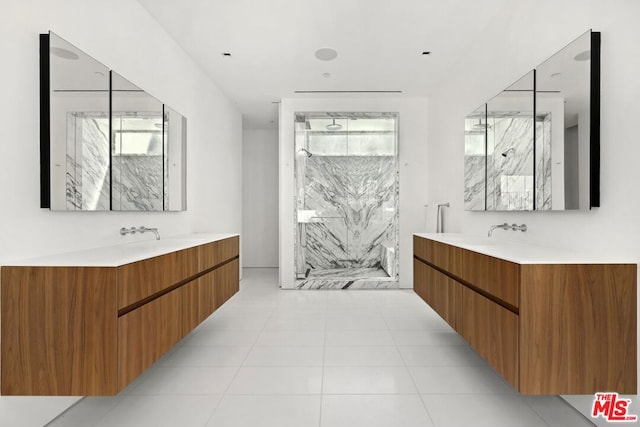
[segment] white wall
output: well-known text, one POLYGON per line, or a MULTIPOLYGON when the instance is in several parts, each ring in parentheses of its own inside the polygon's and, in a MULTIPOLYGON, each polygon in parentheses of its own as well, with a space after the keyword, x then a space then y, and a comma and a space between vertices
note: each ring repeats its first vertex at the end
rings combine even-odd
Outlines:
MULTIPOLYGON (((219 90, 136 1, 128 0, 93 1, 73 0, 22 0, 3 4, 0 19, 0 49, 2 53, 0 111, 2 130, 0 140, 0 263, 6 265, 13 260, 143 239, 153 239, 153 235, 121 237, 118 230, 123 226, 157 226, 162 237, 200 231, 241 232, 241 146, 242 130, 241 115, 219 90), (55 212, 39 208, 39 34, 53 31, 129 79, 188 118, 188 211, 179 213, 55 212)), ((71 398, 0 397, 0 424, 18 426, 44 425, 77 399, 71 398)))
POLYGON ((278 129, 243 129, 243 225, 242 229, 243 245, 242 254, 244 267, 278 267, 278 129))
POLYGON ((427 130, 425 117, 427 116, 427 100, 423 98, 337 98, 289 99, 281 99, 279 125, 280 130, 279 145, 279 216, 280 226, 279 249, 280 283, 283 288, 292 288, 294 280, 294 112, 326 111, 345 112, 351 111, 374 112, 399 112, 399 233, 400 255, 399 276, 400 286, 404 288, 413 288, 412 247, 412 233, 424 231, 427 175, 426 160, 427 143, 426 142, 427 130))
POLYGON ((496 231, 493 236, 579 251, 590 251, 640 261, 640 189, 637 185, 640 181, 640 148, 637 123, 640 116, 640 105, 637 98, 640 93, 640 44, 640 27, 637 20, 640 15, 640 2, 631 0, 610 2, 570 0, 561 1, 541 0, 526 6, 520 1, 504 10, 489 30, 479 34, 474 44, 469 46, 469 53, 452 72, 452 80, 430 99, 429 129, 428 190, 431 197, 453 197, 455 202, 447 213, 450 225, 457 231, 484 236, 490 225, 506 222, 526 223, 529 227, 526 233, 496 231), (584 32, 590 28, 602 32, 601 125, 601 207, 590 211, 572 212, 463 212, 463 166, 464 116, 482 103, 584 32))
POLYGON ((3 4, 0 43, 2 52, 0 112, 2 127, 0 166, 0 265, 18 259, 148 238, 140 235, 121 237, 118 231, 122 226, 144 225, 158 227, 162 237, 200 231, 241 232, 241 144, 242 132, 241 115, 219 90, 136 1, 128 0, 115 0, 107 2, 89 2, 78 0, 56 0, 50 1, 25 0, 3 4), (39 208, 39 113, 38 34, 53 31, 188 117, 188 142, 187 213, 53 212, 39 208))

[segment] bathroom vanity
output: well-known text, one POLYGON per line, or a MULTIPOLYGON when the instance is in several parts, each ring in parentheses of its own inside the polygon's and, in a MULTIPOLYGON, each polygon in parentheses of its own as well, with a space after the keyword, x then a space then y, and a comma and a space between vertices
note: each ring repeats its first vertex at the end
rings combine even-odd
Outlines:
POLYGON ((239 235, 194 234, 186 237, 132 243, 30 260, 1 268, 1 294, 0 389, 2 395, 116 395, 233 295, 239 289, 239 235))
POLYGON ((623 394, 637 394, 636 298, 637 264, 601 259, 588 255, 485 238, 450 233, 446 234, 414 234, 414 291, 428 304, 478 352, 482 357, 521 394, 591 394, 604 391, 613 391, 623 394))

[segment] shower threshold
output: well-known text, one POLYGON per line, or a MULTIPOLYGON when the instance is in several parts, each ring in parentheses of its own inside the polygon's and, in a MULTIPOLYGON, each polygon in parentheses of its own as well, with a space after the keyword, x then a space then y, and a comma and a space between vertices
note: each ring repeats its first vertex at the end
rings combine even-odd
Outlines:
POLYGON ((296 280, 296 289, 382 289, 386 288, 397 289, 399 286, 397 278, 389 276, 383 268, 346 268, 324 269, 310 269, 306 278, 301 280, 296 280))

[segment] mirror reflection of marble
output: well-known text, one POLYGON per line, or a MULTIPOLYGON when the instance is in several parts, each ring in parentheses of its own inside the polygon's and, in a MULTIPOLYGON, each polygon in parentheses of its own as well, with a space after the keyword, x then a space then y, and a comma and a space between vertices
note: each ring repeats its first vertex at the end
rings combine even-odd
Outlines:
POLYGON ((41 161, 41 206, 56 210, 78 210, 177 211, 186 210, 186 119, 168 106, 53 33, 41 36, 41 51, 44 36, 46 41, 46 52, 41 52, 49 63, 41 68, 41 93, 45 92, 42 100, 41 161), (49 85, 46 91, 42 89, 42 79, 49 85))
POLYGON ((155 211, 163 210, 164 198, 164 186, 163 143, 163 104, 153 97, 127 80, 116 72, 112 72, 112 142, 111 147, 112 177, 112 210, 155 211))
POLYGON ((465 122, 465 210, 555 210, 588 209, 599 204, 599 34, 589 31, 560 51, 481 107, 468 115, 465 122))
POLYGON ((487 150, 486 210, 533 210, 533 162, 534 84, 532 71, 487 102, 487 150))
POLYGON ((50 142, 50 201, 52 210, 110 210, 109 121, 109 71, 107 67, 51 32, 50 37, 50 71, 49 75, 50 95, 50 118, 49 122, 50 142))

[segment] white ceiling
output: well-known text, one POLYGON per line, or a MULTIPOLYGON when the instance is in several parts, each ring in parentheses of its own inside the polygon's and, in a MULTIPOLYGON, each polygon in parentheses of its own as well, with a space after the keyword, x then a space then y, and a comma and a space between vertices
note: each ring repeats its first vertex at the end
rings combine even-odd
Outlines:
POLYGON ((149 12, 218 85, 243 113, 244 126, 248 128, 276 127, 277 102, 280 98, 297 96, 294 91, 402 91, 402 95, 394 94, 385 96, 426 97, 446 80, 482 32, 494 25, 507 0, 180 0, 138 0, 149 12), (337 59, 329 62, 317 60, 313 54, 318 48, 333 47, 338 53, 337 59), (232 58, 223 57, 222 52, 231 52, 232 58), (432 51, 430 56, 423 56, 422 51, 432 51), (323 77, 323 73, 331 73, 330 77, 323 77))

